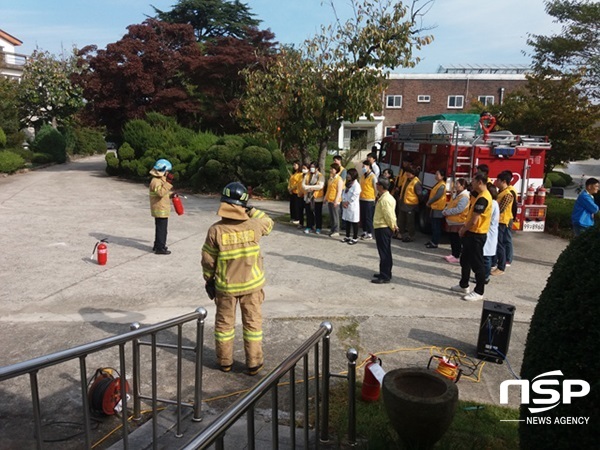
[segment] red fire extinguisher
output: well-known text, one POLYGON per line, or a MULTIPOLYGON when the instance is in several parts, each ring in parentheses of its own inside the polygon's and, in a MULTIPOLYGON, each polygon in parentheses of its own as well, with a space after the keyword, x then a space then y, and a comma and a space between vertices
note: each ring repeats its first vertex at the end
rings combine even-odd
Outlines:
POLYGON ((108 253, 106 244, 108 243, 106 238, 96 243, 90 259, 93 259, 95 253, 96 254, 98 265, 106 265, 108 253))
POLYGON ((373 366, 377 365, 381 366, 382 362, 380 358, 370 353, 370 359, 365 368, 364 376, 361 393, 361 397, 363 401, 372 402, 377 401, 380 395, 381 386, 379 382, 375 376, 372 371, 373 366))
POLYGON ((543 205, 545 204, 546 190, 543 185, 538 188, 535 199, 535 204, 538 205, 543 205))
POLYGON ((171 198, 175 210, 178 215, 183 215, 184 213, 184 208, 180 198, 178 194, 173 194, 171 198))
POLYGON ((528 188, 526 194, 525 204, 527 205, 531 205, 534 204, 535 190, 535 189, 532 183, 528 188))

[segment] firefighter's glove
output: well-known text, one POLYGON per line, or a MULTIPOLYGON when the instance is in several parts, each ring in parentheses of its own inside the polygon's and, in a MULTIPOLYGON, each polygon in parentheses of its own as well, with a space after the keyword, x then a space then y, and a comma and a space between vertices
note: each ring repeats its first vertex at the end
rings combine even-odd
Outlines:
POLYGON ((174 174, 169 172, 169 173, 166 174, 166 180, 171 184, 173 184, 174 176, 174 174))
POLYGON ((207 281, 205 285, 205 289, 207 294, 211 300, 215 299, 216 295, 215 279, 210 279, 212 280, 207 281))

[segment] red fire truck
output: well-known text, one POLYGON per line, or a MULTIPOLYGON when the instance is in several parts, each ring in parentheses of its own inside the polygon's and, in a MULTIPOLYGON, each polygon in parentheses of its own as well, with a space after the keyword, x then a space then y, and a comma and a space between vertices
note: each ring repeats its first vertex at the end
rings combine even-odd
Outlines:
MULTIPOLYGON (((492 182, 501 171, 509 170, 513 173, 512 183, 518 194, 518 212, 513 226, 515 230, 532 231, 544 231, 546 212, 544 201, 545 191, 543 187, 545 155, 551 147, 547 137, 515 135, 509 131, 492 132, 496 120, 488 114, 447 114, 443 115, 419 117, 415 123, 398 124, 391 135, 382 140, 380 155, 381 169, 390 168, 397 174, 404 160, 410 161, 412 166, 419 169, 419 177, 425 189, 429 190, 435 183, 434 176, 437 169, 445 169, 448 176, 448 196, 450 196, 456 178, 464 178, 469 181, 476 172, 476 167, 485 163, 489 168, 489 176, 492 182)), ((421 208, 419 223, 422 228, 426 228, 429 221, 429 211, 425 208, 421 208)))

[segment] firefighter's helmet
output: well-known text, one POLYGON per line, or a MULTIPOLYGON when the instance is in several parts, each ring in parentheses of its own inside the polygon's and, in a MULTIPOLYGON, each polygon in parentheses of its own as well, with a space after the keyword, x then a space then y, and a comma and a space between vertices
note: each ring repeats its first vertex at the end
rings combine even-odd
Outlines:
POLYGON ((172 165, 168 160, 164 159, 161 159, 157 160, 153 168, 159 172, 164 172, 173 170, 172 169, 172 165))
POLYGON ((232 182, 225 186, 222 192, 221 201, 227 203, 244 207, 246 207, 247 203, 249 199, 248 191, 242 183, 238 182, 232 182))

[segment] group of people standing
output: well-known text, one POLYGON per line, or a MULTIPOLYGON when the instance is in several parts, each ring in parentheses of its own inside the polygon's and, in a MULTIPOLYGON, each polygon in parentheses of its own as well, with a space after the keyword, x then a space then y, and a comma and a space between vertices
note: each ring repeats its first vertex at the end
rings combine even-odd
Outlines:
POLYGON ((512 224, 516 215, 517 193, 511 184, 512 174, 509 170, 499 173, 494 184, 488 181, 489 168, 485 165, 478 166, 476 174, 470 182, 462 178, 456 179, 452 188, 452 196, 448 202, 445 169, 436 170, 435 184, 426 194, 417 175, 420 170, 409 160, 405 160, 397 177, 388 169, 381 172, 375 161, 376 155, 372 153, 362 163, 361 177, 356 169, 345 169, 341 164, 341 158, 337 155, 330 167, 327 183, 316 162, 305 165, 296 162, 288 187, 291 195, 290 212, 292 221, 306 232, 322 233, 322 204, 327 202, 331 224, 329 237, 340 236, 340 223, 346 232, 343 242, 353 245, 359 241, 358 230, 361 222, 363 232, 359 239, 368 240, 375 238, 380 256, 380 272, 375 274, 372 281, 379 284, 390 282, 392 263, 390 239, 395 238, 407 242, 414 242, 416 217, 421 204, 425 203, 430 212, 431 238, 424 246, 431 249, 438 248, 445 221, 452 253, 444 257, 447 262, 461 265, 461 282, 450 289, 464 294, 463 299, 469 301, 483 299, 485 286, 493 276, 502 275, 512 262, 512 224), (471 272, 475 274, 476 283, 473 292, 468 288, 471 272))

